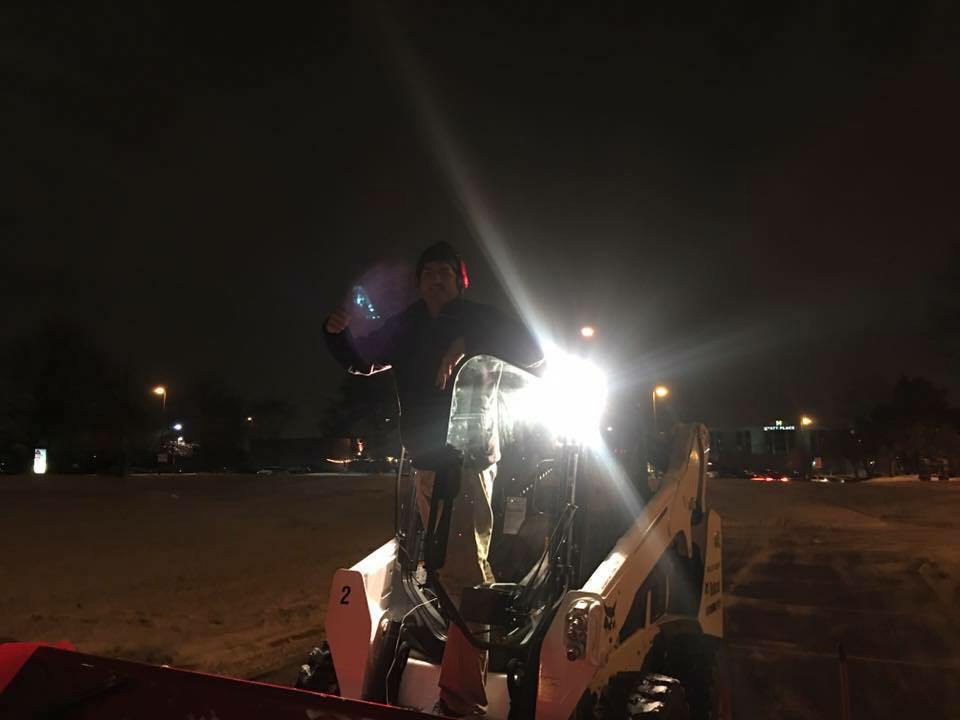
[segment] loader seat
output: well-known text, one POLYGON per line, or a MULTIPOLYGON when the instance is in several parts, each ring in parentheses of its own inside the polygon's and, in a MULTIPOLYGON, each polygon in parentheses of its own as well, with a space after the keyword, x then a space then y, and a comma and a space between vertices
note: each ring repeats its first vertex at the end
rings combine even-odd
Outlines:
POLYGON ((504 582, 517 582, 527 574, 540 557, 551 534, 551 516, 545 513, 529 514, 523 521, 515 535, 504 535, 500 537, 496 551, 490 559, 495 577, 504 582))
POLYGON ((511 619, 507 611, 509 601, 519 587, 516 583, 490 583, 464 589, 461 599, 460 612, 463 618, 468 622, 501 627, 508 625, 511 619))

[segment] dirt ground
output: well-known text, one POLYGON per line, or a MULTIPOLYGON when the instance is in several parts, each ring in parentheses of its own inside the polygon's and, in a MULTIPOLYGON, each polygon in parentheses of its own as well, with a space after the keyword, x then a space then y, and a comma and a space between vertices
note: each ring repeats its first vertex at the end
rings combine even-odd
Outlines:
MULTIPOLYGON (((84 651, 274 681, 289 680, 305 652, 321 638, 330 577, 337 567, 349 565, 390 537, 393 507, 392 478, 372 476, 183 476, 128 477, 2 477, 0 486, 0 637, 49 641, 68 640, 84 651)), ((907 482, 834 485, 712 480, 711 495, 725 522, 724 561, 727 635, 738 718, 840 718, 838 642, 848 653, 852 718, 900 718, 905 707, 916 718, 960 718, 960 485, 907 482)))

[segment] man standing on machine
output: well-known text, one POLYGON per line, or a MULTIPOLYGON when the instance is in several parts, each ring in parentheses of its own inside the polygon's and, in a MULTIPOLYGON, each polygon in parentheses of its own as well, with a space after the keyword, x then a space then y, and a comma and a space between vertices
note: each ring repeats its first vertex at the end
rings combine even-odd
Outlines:
MULTIPOLYGON (((521 367, 531 368, 542 364, 543 354, 537 342, 523 325, 494 308, 462 299, 469 282, 465 265, 451 245, 441 241, 423 250, 416 267, 416 281, 420 299, 402 312, 388 319, 380 329, 363 338, 354 338, 349 330, 350 312, 341 305, 327 318, 324 327, 328 348, 349 373, 368 375, 393 368, 401 408, 400 429, 403 445, 411 457, 418 490, 418 510, 426 526, 434 481, 434 472, 418 469, 417 459, 444 446, 452 392, 452 376, 466 355, 490 354, 521 367)), ((495 580, 487 560, 493 523, 491 501, 497 458, 491 458, 491 465, 481 470, 465 470, 453 508, 446 557, 440 580, 454 604, 458 604, 463 588, 495 580)), ((474 647, 455 624, 450 624, 440 672, 440 701, 435 711, 454 716, 482 714, 487 703, 484 687, 485 653, 474 647)))

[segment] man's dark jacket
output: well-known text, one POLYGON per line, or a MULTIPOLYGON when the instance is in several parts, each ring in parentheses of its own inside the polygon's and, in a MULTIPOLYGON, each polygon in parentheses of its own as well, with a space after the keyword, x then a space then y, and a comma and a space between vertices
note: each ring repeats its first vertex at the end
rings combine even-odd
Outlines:
POLYGON ((444 445, 453 384, 452 379, 443 391, 436 387, 436 378, 442 359, 456 338, 463 337, 467 357, 483 354, 493 355, 520 367, 531 368, 543 362, 542 351, 531 333, 518 321, 491 307, 458 298, 446 305, 436 320, 431 317, 422 299, 386 321, 381 328, 362 338, 354 338, 348 329, 336 334, 325 331, 327 344, 332 354, 349 373, 367 375, 393 368, 401 410, 401 437, 407 450, 416 460, 417 454, 437 449, 444 445))

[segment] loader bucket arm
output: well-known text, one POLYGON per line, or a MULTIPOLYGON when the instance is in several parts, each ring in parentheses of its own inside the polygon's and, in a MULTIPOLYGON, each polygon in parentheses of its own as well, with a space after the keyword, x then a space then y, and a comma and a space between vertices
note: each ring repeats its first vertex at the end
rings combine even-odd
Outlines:
POLYGON ((88 655, 57 647, 23 643, 0 644, 0 718, 56 717, 66 720, 109 720, 134 717, 146 720, 177 718, 211 718, 291 720, 430 720, 435 717, 420 712, 278 686, 172 668, 88 655))

